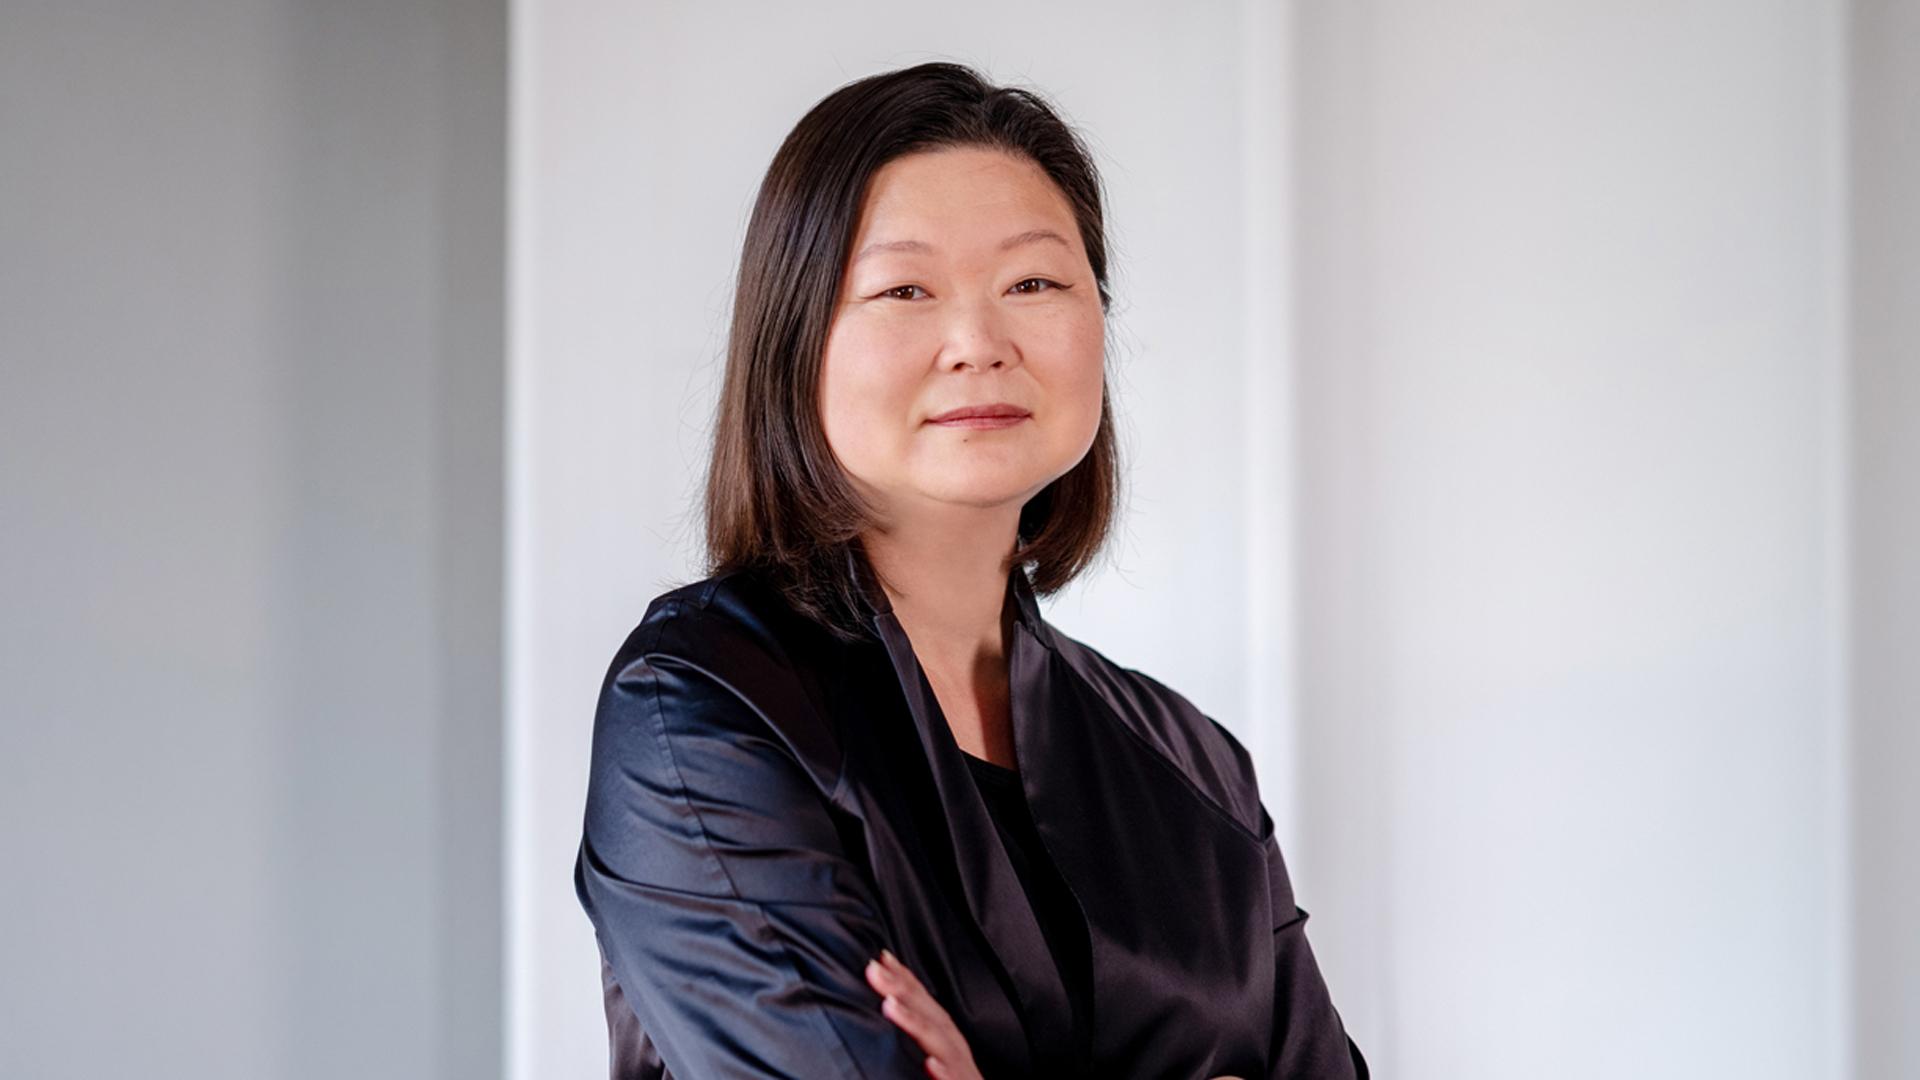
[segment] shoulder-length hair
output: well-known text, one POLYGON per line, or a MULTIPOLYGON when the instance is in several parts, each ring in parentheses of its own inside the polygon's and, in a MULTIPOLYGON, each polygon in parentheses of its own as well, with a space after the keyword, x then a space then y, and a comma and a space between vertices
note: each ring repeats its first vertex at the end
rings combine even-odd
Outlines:
MULTIPOLYGON (((1044 99, 1027 89, 991 85, 970 67, 946 62, 929 62, 852 81, 816 103, 784 139, 761 183, 743 243, 705 494, 708 573, 750 569, 766 575, 794 608, 845 641, 869 635, 860 616, 866 610, 847 558, 849 548, 878 518, 849 482, 829 447, 819 413, 819 384, 824 349, 869 179, 884 163, 909 153, 957 147, 995 148, 1033 161, 1054 182, 1072 207, 1105 315, 1111 310, 1101 181, 1085 144, 1044 99)), ((1118 513, 1120 472, 1110 396, 1105 379, 1096 437, 1084 459, 1029 500, 1021 512, 1012 564, 1030 565, 1029 584, 1038 595, 1057 592, 1094 562, 1118 513)))

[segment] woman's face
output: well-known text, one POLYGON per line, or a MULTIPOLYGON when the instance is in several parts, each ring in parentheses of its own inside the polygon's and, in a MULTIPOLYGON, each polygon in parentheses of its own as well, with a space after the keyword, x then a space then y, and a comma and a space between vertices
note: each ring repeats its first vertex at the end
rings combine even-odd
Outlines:
POLYGON ((820 389, 822 420, 830 447, 856 486, 890 517, 965 507, 1006 509, 1012 512, 1086 456, 1097 431, 1102 406, 1104 321, 1096 282, 1067 199, 1036 164, 1002 152, 974 147, 908 154, 887 163, 871 178, 825 350, 820 389), (960 407, 1009 405, 1027 415, 997 424, 937 422, 932 418, 960 407))

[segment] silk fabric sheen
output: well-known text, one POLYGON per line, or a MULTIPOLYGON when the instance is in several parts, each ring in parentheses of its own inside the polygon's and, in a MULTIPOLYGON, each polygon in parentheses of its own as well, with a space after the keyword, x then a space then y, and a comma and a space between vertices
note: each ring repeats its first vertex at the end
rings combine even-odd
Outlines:
MULTIPOLYGON (((574 884, 599 943, 613 1080, 763 1077, 922 1080, 925 1054, 885 1014, 862 969, 887 946, 954 1018, 986 1080, 1075 1074, 1037 1052, 1072 1028, 1071 1004, 1031 905, 911 645, 859 544, 845 554, 870 608, 870 640, 844 644, 798 614, 750 571, 703 579, 655 597, 606 670, 596 712, 583 835, 574 884)), ((1008 575, 1010 703, 1019 776, 1037 832, 1079 905, 1091 947, 1093 1027, 1089 1076, 1202 1080, 1217 1077, 1367 1080, 1367 1066, 1329 998, 1244 746, 1177 692, 1056 630, 1043 619, 1022 568, 1008 575)))
POLYGON ((1049 1075, 1085 1075, 1089 1060, 1086 1052, 1091 1014, 1090 946, 1078 902, 1060 876, 1031 819, 1018 771, 963 752, 1026 895, 1046 939, 1050 955, 1068 993, 1073 1019, 1072 1029, 1028 1031, 1034 1060, 1045 1062, 1049 1075))

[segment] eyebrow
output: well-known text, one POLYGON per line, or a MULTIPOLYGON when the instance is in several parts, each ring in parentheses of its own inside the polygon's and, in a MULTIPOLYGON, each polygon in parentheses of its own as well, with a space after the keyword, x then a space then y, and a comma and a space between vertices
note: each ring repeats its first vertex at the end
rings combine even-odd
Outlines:
MULTIPOLYGON (((932 246, 920 240, 907 239, 903 240, 877 242, 866 245, 852 260, 856 262, 870 254, 897 251, 931 254, 934 250, 932 246)), ((1034 229, 1014 235, 1001 242, 998 249, 1005 251, 1031 243, 1051 241, 1070 248, 1068 241, 1057 232, 1049 229, 1034 229)))

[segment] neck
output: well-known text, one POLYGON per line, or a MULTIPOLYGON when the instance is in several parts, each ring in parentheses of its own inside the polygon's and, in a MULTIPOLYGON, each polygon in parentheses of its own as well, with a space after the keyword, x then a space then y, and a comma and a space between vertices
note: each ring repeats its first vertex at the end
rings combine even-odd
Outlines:
POLYGON ((884 531, 864 533, 862 542, 870 562, 879 575, 894 612, 915 642, 916 651, 931 659, 968 666, 974 660, 1004 656, 1011 602, 1007 596, 1011 556, 1017 539, 1018 507, 1010 512, 995 511, 991 518, 976 510, 957 519, 901 521, 884 531))

